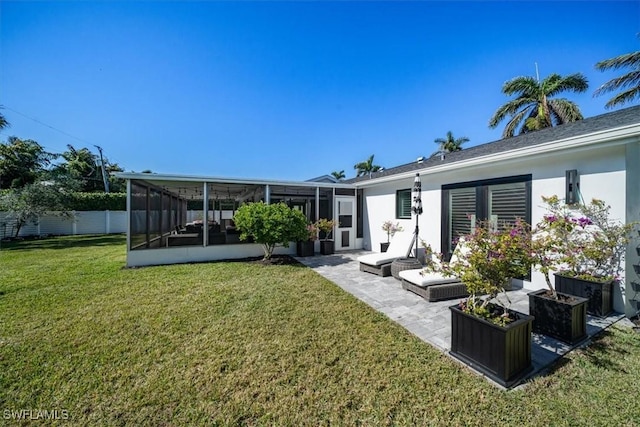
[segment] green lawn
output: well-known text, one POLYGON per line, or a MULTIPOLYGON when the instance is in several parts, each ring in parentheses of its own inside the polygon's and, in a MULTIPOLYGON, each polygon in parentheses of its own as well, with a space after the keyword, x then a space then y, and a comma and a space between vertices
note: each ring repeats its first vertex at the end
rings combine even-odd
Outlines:
POLYGON ((66 410, 72 425, 407 425, 519 425, 548 426, 640 425, 640 335, 627 328, 615 327, 606 332, 589 349, 571 354, 552 374, 532 381, 525 389, 507 392, 497 389, 309 269, 301 266, 230 262, 124 269, 125 249, 123 236, 97 236, 52 239, 6 244, 0 250, 0 425, 13 410, 66 410))

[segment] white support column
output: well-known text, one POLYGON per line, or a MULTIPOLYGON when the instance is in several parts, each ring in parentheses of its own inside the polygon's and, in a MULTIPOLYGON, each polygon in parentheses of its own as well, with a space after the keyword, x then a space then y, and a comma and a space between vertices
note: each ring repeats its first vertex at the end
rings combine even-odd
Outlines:
POLYGON ((106 234, 110 234, 110 212, 111 211, 107 210, 105 212, 105 232, 106 234))
POLYGON ((271 185, 267 184, 265 186, 265 202, 266 204, 270 204, 270 186, 271 185))
MULTIPOLYGON (((126 248, 127 258, 130 251, 131 235, 131 180, 127 178, 126 185, 126 225, 126 248)), ((128 261, 126 265, 129 265, 128 261)))
POLYGON ((209 193, 208 186, 207 182, 204 182, 203 187, 203 228, 202 226, 203 234, 203 240, 202 242, 205 248, 208 244, 208 232, 209 228, 208 211, 208 207, 209 193))

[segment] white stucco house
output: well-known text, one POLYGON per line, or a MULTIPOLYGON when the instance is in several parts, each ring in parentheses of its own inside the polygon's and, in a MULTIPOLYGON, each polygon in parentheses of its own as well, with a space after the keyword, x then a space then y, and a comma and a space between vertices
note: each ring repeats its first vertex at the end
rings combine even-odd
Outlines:
MULTIPOLYGON (((381 226, 385 220, 397 221, 407 230, 412 230, 416 220, 411 218, 411 190, 416 172, 421 176, 424 213, 419 218, 420 238, 446 254, 452 251, 451 241, 459 234, 469 230, 474 220, 522 218, 535 225, 542 217, 541 197, 555 195, 588 201, 595 197, 612 206, 612 216, 624 222, 640 221, 640 106, 620 110, 568 124, 468 148, 461 151, 419 160, 367 176, 340 182, 325 177, 303 182, 291 182, 148 174, 120 173, 120 177, 128 179, 128 227, 127 264, 131 266, 221 259, 256 255, 261 252, 257 245, 238 242, 230 238, 232 229, 228 228, 235 208, 245 201, 283 201, 301 210, 312 220, 322 217, 335 217, 341 223, 334 232, 336 251, 359 249, 377 251, 387 237, 381 226), (190 233, 192 239, 171 237, 172 229, 185 226, 188 207, 191 211, 198 201, 202 214, 204 231, 190 233)), ((640 298, 639 271, 640 257, 637 239, 627 248, 625 278, 614 292, 614 310, 632 316, 638 312, 640 298)), ((544 278, 534 272, 523 285, 531 290, 545 287, 544 278)), ((280 252, 294 253, 291 247, 280 252)))

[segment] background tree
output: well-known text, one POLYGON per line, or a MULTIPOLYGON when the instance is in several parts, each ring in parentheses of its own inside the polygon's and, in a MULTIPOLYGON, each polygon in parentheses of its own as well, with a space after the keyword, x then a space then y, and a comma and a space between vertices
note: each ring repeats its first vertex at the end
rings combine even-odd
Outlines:
POLYGON ((439 150, 435 153, 448 153, 462 150, 461 145, 469 141, 468 137, 455 138, 451 131, 448 131, 445 138, 437 138, 433 141, 440 146, 439 150))
POLYGON ((67 199, 68 193, 59 187, 43 182, 33 182, 26 185, 20 188, 13 188, 0 194, 0 210, 8 213, 10 218, 15 220, 16 226, 13 236, 17 237, 22 227, 30 221, 36 221, 40 216, 51 215, 71 218, 72 214, 67 209, 68 204, 67 199))
POLYGON ((30 140, 23 140, 13 136, 8 138, 7 143, 0 143, 0 189, 15 188, 19 188, 34 182, 50 163, 57 155, 45 151, 36 141, 30 140))
MULTIPOLYGON (((99 156, 87 148, 83 148, 77 149, 71 145, 67 145, 67 150, 60 155, 62 161, 53 168, 48 174, 49 178, 54 180, 62 184, 67 188, 83 192, 99 192, 104 191, 104 183, 100 163, 99 156)), ((110 163, 108 159, 104 156, 105 169, 109 183, 110 192, 122 192, 126 191, 126 182, 111 175, 114 172, 122 172, 123 170, 119 165, 110 163)))
POLYGON ((268 204, 259 202, 243 204, 234 214, 234 222, 237 228, 241 232, 240 239, 245 240, 252 237, 256 243, 262 244, 264 252, 264 260, 270 259, 276 246, 288 247, 289 243, 293 241, 302 241, 308 239, 307 219, 303 213, 297 210, 290 208, 285 203, 268 204))
POLYGON ((550 98, 566 91, 570 91, 578 93, 585 92, 588 88, 588 81, 582 74, 578 73, 563 77, 555 73, 550 75, 541 81, 532 77, 517 77, 503 84, 502 92, 509 96, 516 94, 517 97, 498 108, 489 122, 489 127, 494 128, 509 115, 510 118, 502 134, 503 138, 512 137, 518 128, 520 134, 579 120, 583 117, 577 104, 564 98, 550 98))
POLYGON ((116 172, 122 172, 125 170, 116 163, 109 163, 105 158, 105 168, 108 176, 109 184, 110 191, 114 193, 121 193, 126 192, 126 180, 111 175, 116 172))
POLYGON ((606 108, 612 108, 616 106, 620 106, 628 102, 633 102, 635 99, 640 98, 640 51, 636 51, 599 62, 594 66, 600 71, 613 70, 617 70, 623 68, 630 68, 629 72, 611 80, 602 85, 594 92, 594 96, 599 96, 609 92, 622 91, 609 100, 605 105, 606 108))
POLYGON ((344 169, 340 171, 335 171, 331 172, 331 175, 336 179, 339 181, 340 181, 346 178, 344 169))
POLYGON ((381 166, 373 164, 374 155, 372 154, 366 161, 358 163, 354 165, 354 169, 356 169, 356 177, 367 175, 367 173, 370 177, 372 173, 381 170, 382 168, 381 166))
POLYGON ((71 145, 67 145, 67 150, 60 155, 63 161, 54 168, 52 172, 56 179, 64 181, 78 191, 92 192, 103 188, 102 177, 96 155, 86 148, 77 149, 71 145))
POLYGON ((0 113, 0 130, 1 130, 8 127, 9 126, 9 122, 6 119, 2 113, 0 113))

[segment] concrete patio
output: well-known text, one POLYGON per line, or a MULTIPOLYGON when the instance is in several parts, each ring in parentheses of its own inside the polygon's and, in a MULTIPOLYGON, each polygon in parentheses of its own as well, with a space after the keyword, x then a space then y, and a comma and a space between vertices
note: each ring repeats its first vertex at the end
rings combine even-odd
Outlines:
MULTIPOLYGON (((392 277, 381 277, 360 271, 356 257, 371 252, 357 251, 326 256, 300 257, 296 259, 375 309, 383 313, 421 339, 447 354, 450 348, 451 328, 451 317, 448 307, 457 303, 459 299, 435 302, 428 302, 419 296, 403 289, 400 282, 392 277)), ((573 347, 555 339, 536 333, 532 333, 532 358, 533 370, 524 380, 541 375, 559 359, 573 348, 587 344, 592 337, 623 318, 624 314, 614 313, 605 319, 587 315, 587 332, 590 338, 573 347)), ((507 293, 513 309, 525 313, 529 313, 527 290, 515 289, 507 293)))

